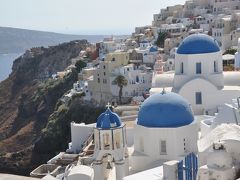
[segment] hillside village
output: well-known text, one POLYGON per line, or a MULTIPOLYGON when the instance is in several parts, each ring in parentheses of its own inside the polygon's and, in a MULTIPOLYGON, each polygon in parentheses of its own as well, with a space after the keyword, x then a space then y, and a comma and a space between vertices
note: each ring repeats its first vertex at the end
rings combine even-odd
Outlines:
POLYGON ((32 171, 31 175, 45 179, 62 179, 73 180, 77 179, 102 180, 163 179, 176 180, 209 179, 223 180, 240 178, 239 174, 240 166, 239 150, 240 146, 240 131, 239 127, 240 119, 240 105, 239 101, 240 91, 240 0, 195 0, 186 1, 184 5, 171 6, 161 10, 159 14, 154 14, 152 24, 135 28, 135 32, 126 39, 116 39, 112 37, 105 38, 100 42, 90 45, 79 53, 78 57, 72 59, 72 64, 65 71, 52 73, 44 72, 45 77, 60 79, 72 71, 72 67, 78 70, 78 81, 73 84, 73 88, 61 98, 62 103, 68 103, 74 95, 80 94, 85 102, 92 102, 99 106, 106 106, 106 111, 99 116, 94 124, 85 124, 71 123, 71 141, 66 152, 62 152, 38 168, 32 171))
MULTIPOLYGON (((129 103, 133 100, 132 97, 141 101, 145 97, 149 95, 152 84, 153 76, 155 73, 159 74, 174 71, 175 66, 174 61, 176 51, 183 39, 193 34, 203 33, 212 36, 217 42, 221 49, 223 61, 223 71, 230 71, 238 70, 240 66, 240 56, 238 55, 239 47, 238 39, 240 36, 240 30, 238 26, 240 22, 239 1, 209 1, 203 0, 201 1, 186 1, 184 5, 179 5, 171 6, 161 10, 159 14, 154 14, 152 24, 135 28, 135 32, 129 37, 125 39, 116 39, 113 37, 104 38, 101 42, 95 44, 80 53, 78 58, 73 59, 73 66, 78 61, 83 61, 86 67, 82 68, 79 74, 79 81, 75 83, 73 89, 77 92, 84 91, 86 100, 91 100, 101 104, 105 104, 109 102, 115 105, 119 104, 119 88, 117 84, 112 82, 120 75, 127 81, 127 85, 123 86, 121 94, 122 103, 129 103)), ((61 77, 62 72, 59 72, 57 77, 61 77)), ((54 79, 57 76, 53 75, 54 79)))

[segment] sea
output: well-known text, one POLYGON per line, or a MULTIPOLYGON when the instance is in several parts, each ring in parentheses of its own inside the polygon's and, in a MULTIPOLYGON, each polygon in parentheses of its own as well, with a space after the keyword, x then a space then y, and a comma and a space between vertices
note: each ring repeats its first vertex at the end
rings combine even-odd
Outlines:
POLYGON ((0 54, 0 82, 4 80, 8 77, 12 70, 13 61, 18 57, 21 56, 22 53, 13 53, 9 54, 0 54))

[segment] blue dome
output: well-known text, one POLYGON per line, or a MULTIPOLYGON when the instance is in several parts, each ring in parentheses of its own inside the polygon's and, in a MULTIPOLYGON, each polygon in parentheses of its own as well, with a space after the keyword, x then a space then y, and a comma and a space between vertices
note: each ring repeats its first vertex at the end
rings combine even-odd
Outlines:
POLYGON ((211 53, 220 51, 219 45, 218 44, 216 40, 215 40, 210 36, 203 34, 193 34, 184 39, 183 41, 178 48, 177 51, 178 54, 198 54, 211 53))
POLYGON ((149 41, 145 40, 144 40, 139 43, 149 43, 149 41))
POLYGON ((158 93, 151 96, 143 102, 143 103, 139 111, 138 116, 137 124, 140 125, 147 127, 158 128, 172 128, 184 126, 189 124, 193 122, 194 118, 194 117, 188 102, 182 97, 180 95, 173 93, 158 93))
POLYGON ((115 113, 114 113, 108 108, 107 110, 98 117, 96 127, 98 128, 105 129, 109 129, 115 127, 120 127, 121 125, 121 121, 119 116, 115 113))
POLYGON ((149 51, 152 52, 157 52, 159 50, 155 47, 151 47, 149 51))

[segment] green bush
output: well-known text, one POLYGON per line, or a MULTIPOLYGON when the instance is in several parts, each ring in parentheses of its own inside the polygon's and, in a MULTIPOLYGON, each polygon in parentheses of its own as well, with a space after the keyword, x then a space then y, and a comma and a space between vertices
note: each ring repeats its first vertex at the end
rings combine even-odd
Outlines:
POLYGON ((229 48, 231 49, 227 49, 224 53, 223 55, 228 54, 236 55, 234 54, 238 51, 235 49, 229 48))
POLYGON ((166 32, 159 32, 158 37, 155 43, 156 43, 156 45, 160 47, 164 47, 164 42, 167 37, 168 37, 168 33, 166 32))
POLYGON ((78 61, 77 61, 75 65, 76 67, 77 72, 80 72, 85 66, 86 68, 86 64, 87 65, 84 61, 80 60, 78 61))

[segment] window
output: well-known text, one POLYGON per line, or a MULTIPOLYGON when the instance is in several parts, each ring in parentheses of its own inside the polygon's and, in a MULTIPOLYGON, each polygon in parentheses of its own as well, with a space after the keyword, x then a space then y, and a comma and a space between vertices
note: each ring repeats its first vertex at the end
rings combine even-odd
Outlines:
POLYGON ((162 155, 167 154, 166 143, 166 141, 164 140, 160 140, 160 154, 162 155))
POLYGON ((104 133, 103 136, 104 149, 107 150, 111 149, 110 148, 110 138, 108 133, 104 133))
POLYGON ((138 84, 139 80, 139 77, 137 75, 136 77, 136 81, 138 84))
POLYGON ((98 83, 100 83, 100 78, 98 78, 98 83))
POLYGON ((104 64, 103 69, 105 69, 106 68, 104 64))
POLYGON ((104 77, 106 74, 106 72, 104 72, 104 77))
POLYGON ((103 79, 103 83, 106 84, 107 84, 107 80, 105 79, 103 79))
POLYGON ((201 68, 201 63, 196 63, 196 74, 201 74, 202 73, 201 68))
POLYGON ((214 61, 214 72, 217 72, 217 63, 218 62, 214 61))
POLYGON ((117 132, 115 135, 115 140, 116 148, 119 149, 121 144, 120 145, 121 141, 121 136, 120 132, 117 132))
POLYGON ((183 74, 184 73, 184 69, 183 62, 181 62, 180 69, 180 73, 183 74))
POLYGON ((202 96, 201 92, 196 92, 195 94, 196 104, 202 104, 202 96))

